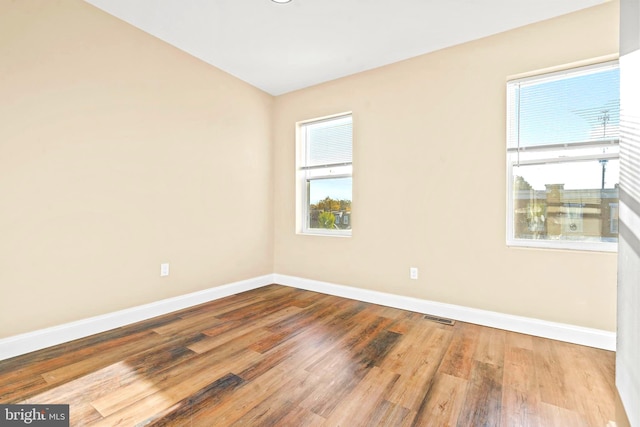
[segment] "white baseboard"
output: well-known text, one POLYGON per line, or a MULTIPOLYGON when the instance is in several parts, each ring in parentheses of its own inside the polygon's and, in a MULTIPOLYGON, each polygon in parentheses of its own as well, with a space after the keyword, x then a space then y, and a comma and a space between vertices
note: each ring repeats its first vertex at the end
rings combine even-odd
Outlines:
POLYGON ((35 331, 6 338, 0 340, 0 361, 16 356, 109 330, 172 312, 263 286, 273 283, 273 275, 269 274, 212 288, 127 309, 35 331))
POLYGON ((567 342, 613 351, 616 349, 616 334, 612 332, 566 324, 553 322, 483 310, 380 292, 279 274, 275 274, 272 282, 284 285, 391 307, 448 318, 465 322, 567 342))
POLYGON ((341 285, 279 274, 271 274, 228 284, 111 313, 6 338, 0 340, 0 360, 6 359, 144 320, 274 283, 386 306, 449 318, 457 320, 547 338, 614 351, 616 344, 616 334, 612 332, 471 308, 341 285))

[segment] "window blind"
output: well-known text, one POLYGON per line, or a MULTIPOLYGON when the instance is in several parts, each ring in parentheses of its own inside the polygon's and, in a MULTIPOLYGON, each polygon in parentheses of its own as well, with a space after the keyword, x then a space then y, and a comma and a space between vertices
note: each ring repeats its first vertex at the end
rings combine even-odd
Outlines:
POLYGON ((619 137, 620 107, 619 82, 619 71, 617 63, 609 63, 509 82, 508 87, 508 104, 510 108, 508 122, 508 145, 510 149, 521 149, 564 144, 586 145, 607 141, 617 141, 619 137))
POLYGON ((352 123, 351 116, 347 116, 336 120, 336 119, 306 125, 305 129, 307 136, 306 140, 308 145, 306 152, 305 167, 311 167, 336 164, 346 164, 352 162, 352 123))

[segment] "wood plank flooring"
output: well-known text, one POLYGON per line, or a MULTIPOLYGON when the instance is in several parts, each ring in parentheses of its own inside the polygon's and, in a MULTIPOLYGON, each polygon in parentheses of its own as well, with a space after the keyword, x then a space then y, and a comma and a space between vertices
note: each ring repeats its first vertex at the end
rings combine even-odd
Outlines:
POLYGON ((615 418, 614 353, 460 322, 448 327, 423 318, 420 314, 277 285, 272 285, 157 318, 0 362, 0 403, 70 404, 71 425, 78 426, 343 426, 605 426, 615 418))

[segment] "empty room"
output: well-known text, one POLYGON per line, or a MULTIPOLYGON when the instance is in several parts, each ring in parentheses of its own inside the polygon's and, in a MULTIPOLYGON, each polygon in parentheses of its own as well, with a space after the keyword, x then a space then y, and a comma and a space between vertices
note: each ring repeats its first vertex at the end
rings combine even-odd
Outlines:
POLYGON ((315 0, 0 0, 0 426, 565 426, 640 427, 640 45, 640 0, 407 1, 315 0))

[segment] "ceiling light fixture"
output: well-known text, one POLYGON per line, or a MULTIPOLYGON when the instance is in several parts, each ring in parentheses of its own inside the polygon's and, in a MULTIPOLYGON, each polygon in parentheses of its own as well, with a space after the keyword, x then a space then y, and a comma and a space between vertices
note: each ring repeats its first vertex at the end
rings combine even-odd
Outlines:
POLYGON ((276 3, 281 4, 289 3, 292 0, 271 0, 276 3))

